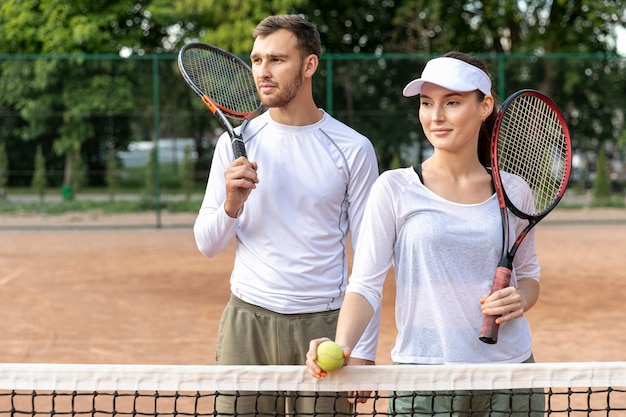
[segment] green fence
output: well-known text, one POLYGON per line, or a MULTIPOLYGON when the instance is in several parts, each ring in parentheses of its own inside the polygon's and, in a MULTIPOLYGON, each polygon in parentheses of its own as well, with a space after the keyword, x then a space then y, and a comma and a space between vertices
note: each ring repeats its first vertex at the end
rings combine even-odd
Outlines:
MULTIPOLYGON (((176 210, 190 212, 188 208, 173 209, 175 202, 186 200, 191 207, 199 206, 219 126, 207 110, 188 88, 178 73, 175 54, 124 57, 116 55, 30 55, 0 54, 0 142, 5 144, 9 162, 5 201, 33 200, 29 185, 33 174, 35 146, 41 146, 46 156, 48 184, 53 191, 46 193, 44 201, 51 204, 62 198, 61 191, 67 168, 66 151, 73 140, 80 144, 79 153, 87 182, 71 196, 77 200, 97 199, 104 208, 111 201, 106 184, 107 153, 113 148, 119 161, 117 176, 121 185, 115 200, 146 200, 146 205, 156 214, 150 223, 159 227, 167 226, 169 216, 176 210), (180 177, 182 149, 191 146, 196 167, 196 186, 190 202, 184 195, 180 177), (157 164, 146 166, 145 146, 155 145, 157 164)), ((533 88, 549 94, 564 112, 573 137, 575 158, 570 195, 583 204, 595 177, 599 149, 605 152, 613 194, 622 195, 626 179, 625 161, 626 57, 606 54, 478 54, 489 66, 499 101, 521 88, 533 88)), ((369 137, 375 145, 381 170, 414 164, 428 155, 430 149, 417 119, 417 100, 404 98, 401 93, 405 84, 417 76, 430 56, 422 54, 325 54, 314 82, 314 93, 319 106, 369 137)))

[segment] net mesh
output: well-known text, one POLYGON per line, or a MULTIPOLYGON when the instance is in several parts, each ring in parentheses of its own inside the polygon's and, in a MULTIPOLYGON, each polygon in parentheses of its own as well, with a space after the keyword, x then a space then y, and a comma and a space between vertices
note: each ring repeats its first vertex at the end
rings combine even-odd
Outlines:
POLYGON ((419 416, 474 416, 626 416, 626 362, 548 364, 416 366, 412 365, 347 367, 320 380, 313 379, 302 366, 205 366, 0 364, 0 416, 51 416, 58 415, 85 416, 274 416, 289 415, 322 416, 362 415, 419 416), (358 403, 351 411, 344 411, 339 404, 348 396, 359 396, 370 390, 366 404, 358 403), (220 400, 226 400, 231 408, 220 408, 220 400), (309 406, 299 405, 306 400, 309 406))
POLYGON ((570 153, 565 126, 559 113, 555 111, 551 105, 536 95, 527 93, 518 96, 509 104, 502 117, 496 143, 497 149, 497 163, 500 170, 519 176, 530 186, 535 202, 534 213, 525 213, 536 216, 550 208, 566 186, 569 175, 568 164, 570 153))
POLYGON ((248 114, 259 110, 261 105, 250 68, 239 59, 220 50, 206 46, 196 47, 190 46, 182 52, 181 63, 186 74, 197 87, 215 103, 219 105, 229 117, 243 118, 248 114))

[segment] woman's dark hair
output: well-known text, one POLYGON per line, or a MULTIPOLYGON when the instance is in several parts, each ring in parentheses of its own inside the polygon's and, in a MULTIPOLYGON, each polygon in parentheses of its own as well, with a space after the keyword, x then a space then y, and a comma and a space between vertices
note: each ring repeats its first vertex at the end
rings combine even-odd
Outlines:
MULTIPOLYGON (((478 156, 481 163, 485 166, 490 166, 490 151, 492 135, 492 131, 497 117, 497 110, 495 104, 491 114, 483 121, 479 134, 478 145, 478 156)), ((457 59, 463 61, 480 69, 490 76, 485 63, 478 58, 471 55, 455 51, 444 54, 443 56, 457 59)), ((485 98, 485 94, 477 89, 477 93, 481 101, 485 98)), ((495 100, 495 95, 492 93, 495 100)))

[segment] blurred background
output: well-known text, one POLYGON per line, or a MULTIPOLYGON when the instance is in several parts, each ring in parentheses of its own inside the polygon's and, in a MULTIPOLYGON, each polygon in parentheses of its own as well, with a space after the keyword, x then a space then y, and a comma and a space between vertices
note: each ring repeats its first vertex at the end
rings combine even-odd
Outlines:
POLYGON ((419 163, 431 152, 417 119, 418 101, 401 96, 403 86, 418 75, 428 58, 453 50, 473 53, 488 62, 499 102, 520 88, 533 88, 548 94, 566 115, 575 150, 571 182, 561 207, 624 207, 626 180, 626 1, 503 1, 341 0, 311 2, 304 0, 189 0, 163 1, 4 0, 0 6, 0 213, 54 213, 95 209, 122 212, 144 211, 193 213, 198 210, 217 137, 221 132, 218 123, 182 80, 176 62, 178 49, 189 41, 204 41, 232 51, 246 59, 252 44, 251 30, 268 14, 300 13, 318 26, 325 47, 314 86, 317 105, 369 137, 376 149, 381 171, 419 163))

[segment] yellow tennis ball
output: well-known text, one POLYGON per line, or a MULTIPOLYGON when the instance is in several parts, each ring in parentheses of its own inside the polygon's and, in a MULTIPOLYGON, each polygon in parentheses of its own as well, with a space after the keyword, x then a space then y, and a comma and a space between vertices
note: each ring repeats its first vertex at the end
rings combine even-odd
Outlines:
POLYGON ((325 341, 318 345, 316 352, 317 360, 316 358, 316 363, 324 372, 332 372, 342 367, 344 363, 343 348, 336 343, 331 341, 325 341))

